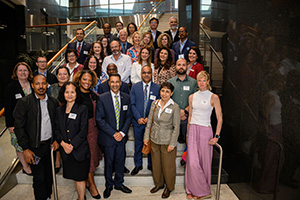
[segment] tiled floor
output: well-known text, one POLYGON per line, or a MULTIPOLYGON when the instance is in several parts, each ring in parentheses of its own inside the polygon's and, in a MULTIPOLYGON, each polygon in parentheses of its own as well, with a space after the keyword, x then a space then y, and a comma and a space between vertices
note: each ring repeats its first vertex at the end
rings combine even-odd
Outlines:
MULTIPOLYGON (((152 200, 161 199, 161 194, 163 190, 160 191, 155 194, 151 194, 149 191, 152 187, 129 187, 134 191, 130 194, 125 194, 117 190, 113 190, 109 199, 112 200, 141 200, 139 199, 146 200, 152 200)), ((27 184, 19 184, 15 187, 3 197, 2 196, 1 200, 13 200, 17 199, 28 200, 33 200, 33 190, 31 185, 27 184)), ((75 187, 71 186, 58 186, 58 194, 59 200, 77 200, 77 194, 75 190, 75 187)), ((232 191, 226 184, 222 184, 221 189, 220 196, 220 200, 239 200, 232 191)), ((181 200, 186 199, 185 191, 183 186, 177 186, 175 190, 171 193, 170 200, 181 200)), ((216 185, 212 185, 213 197, 209 199, 215 199, 215 195, 216 185)), ((97 188, 102 196, 104 189, 104 185, 97 188)), ((88 191, 86 191, 86 196, 88 200, 92 200, 93 199, 90 195, 88 191)))

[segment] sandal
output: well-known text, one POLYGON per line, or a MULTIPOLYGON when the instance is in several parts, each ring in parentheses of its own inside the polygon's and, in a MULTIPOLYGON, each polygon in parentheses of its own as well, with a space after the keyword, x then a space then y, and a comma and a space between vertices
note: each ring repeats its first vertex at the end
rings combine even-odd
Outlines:
POLYGON ((194 199, 205 199, 213 197, 212 196, 212 194, 208 194, 210 195, 200 197, 194 196, 194 199))
POLYGON ((187 194, 186 199, 193 199, 194 196, 191 194, 187 194))

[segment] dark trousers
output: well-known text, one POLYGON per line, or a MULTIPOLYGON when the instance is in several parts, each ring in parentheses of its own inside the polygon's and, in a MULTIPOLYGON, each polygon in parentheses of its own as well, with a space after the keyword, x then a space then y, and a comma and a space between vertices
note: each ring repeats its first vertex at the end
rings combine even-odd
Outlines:
POLYGON ((188 115, 186 119, 187 120, 180 121, 180 130, 179 139, 182 139, 185 143, 186 141, 187 126, 188 119, 188 115))
POLYGON ((113 146, 103 146, 104 153, 105 169, 105 179, 106 181, 105 186, 110 188, 114 185, 118 187, 122 186, 122 185, 124 181, 124 177, 125 153, 124 148, 125 150, 125 144, 123 143, 118 142, 113 146), (115 171, 114 181, 112 177, 113 172, 113 168, 115 171))
POLYGON ((51 197, 52 191, 52 185, 53 181, 52 177, 51 160, 51 151, 50 146, 51 144, 50 139, 49 141, 43 144, 41 144, 39 148, 30 148, 30 150, 34 152, 35 155, 41 158, 38 164, 36 165, 31 164, 30 166, 32 171, 33 177, 33 184, 35 199, 38 200, 45 200, 49 197, 51 197))
MULTIPOLYGON (((142 156, 143 141, 145 129, 146 125, 141 125, 143 126, 133 126, 134 130, 134 142, 135 146, 134 159, 134 163, 136 167, 139 167, 143 165, 142 156)), ((148 166, 152 167, 151 158, 151 154, 148 154, 148 166)))

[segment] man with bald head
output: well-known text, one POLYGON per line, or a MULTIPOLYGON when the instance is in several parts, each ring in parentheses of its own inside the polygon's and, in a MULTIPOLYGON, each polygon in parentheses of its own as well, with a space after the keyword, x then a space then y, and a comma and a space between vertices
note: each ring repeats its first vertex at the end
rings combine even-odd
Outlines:
POLYGON ((18 140, 18 142, 24 151, 25 161, 30 165, 33 176, 33 186, 35 199, 42 200, 50 199, 52 192, 52 185, 51 154, 50 156, 52 146, 55 151, 59 146, 55 140, 54 134, 55 132, 55 119, 56 109, 58 106, 57 100, 46 94, 48 84, 44 75, 38 74, 33 78, 33 83, 31 83, 33 91, 32 93, 21 99, 17 103, 13 114, 15 121, 15 128, 14 130, 18 140))
POLYGON ((189 96, 197 91, 197 81, 186 74, 187 70, 187 61, 183 58, 177 60, 176 65, 176 69, 177 75, 174 77, 168 80, 168 82, 172 83, 174 87, 174 90, 172 98, 179 106, 181 110, 180 111, 181 116, 180 133, 178 140, 181 143, 185 143, 186 141, 187 124, 189 112, 188 114, 188 100, 189 96))
MULTIPOLYGON (((106 70, 107 68, 106 72, 109 77, 110 75, 111 74, 118 74, 118 70, 117 66, 113 63, 111 63, 107 65, 106 70)), ((109 81, 105 81, 105 82, 99 85, 98 90, 98 94, 102 94, 109 91, 110 89, 108 82, 109 81)), ((121 82, 120 91, 125 93, 129 94, 129 88, 127 83, 123 82, 121 82)))
POLYGON ((130 58, 129 56, 122 53, 121 50, 121 45, 119 41, 115 40, 114 40, 110 42, 110 47, 112 54, 113 55, 106 56, 103 61, 102 66, 102 70, 104 71, 108 70, 107 69, 108 64, 112 63, 116 65, 122 81, 128 84, 130 79, 129 79, 131 72, 131 67, 132 63, 130 58))
POLYGON ((175 63, 179 58, 183 58, 187 60, 188 60, 188 52, 192 46, 196 46, 196 44, 192 41, 188 39, 188 33, 186 27, 180 27, 178 31, 180 40, 174 43, 173 42, 172 49, 174 50, 175 54, 175 63))
POLYGON ((121 46, 121 52, 124 54, 126 54, 127 50, 134 45, 130 44, 132 43, 127 42, 128 34, 127 36, 127 31, 124 29, 123 29, 119 31, 119 39, 121 46))

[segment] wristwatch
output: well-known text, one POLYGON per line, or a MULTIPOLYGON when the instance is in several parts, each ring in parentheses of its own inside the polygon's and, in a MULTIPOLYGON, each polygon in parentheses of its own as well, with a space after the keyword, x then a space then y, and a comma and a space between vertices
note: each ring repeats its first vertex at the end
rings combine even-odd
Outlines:
POLYGON ((216 134, 215 137, 216 138, 218 138, 219 140, 220 137, 221 136, 216 134))

